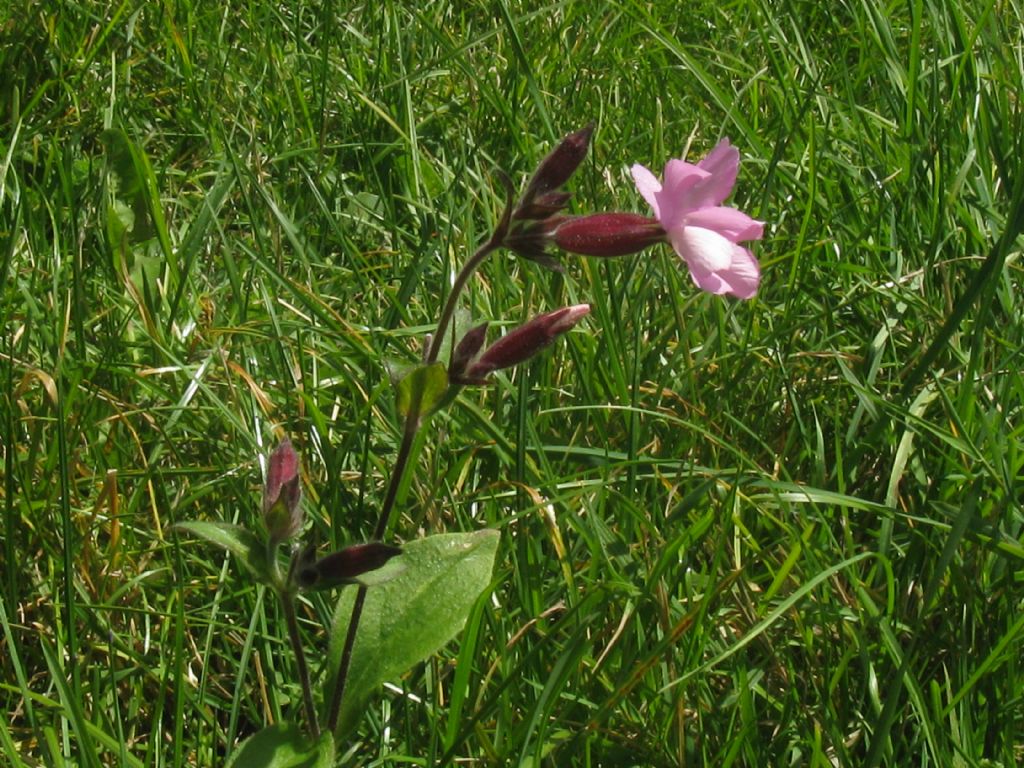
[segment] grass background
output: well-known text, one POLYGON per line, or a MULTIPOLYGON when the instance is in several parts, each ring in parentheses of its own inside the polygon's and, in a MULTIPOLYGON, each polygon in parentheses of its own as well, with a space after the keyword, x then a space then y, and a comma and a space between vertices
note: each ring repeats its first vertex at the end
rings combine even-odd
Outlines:
MULTIPOLYGON (((412 359, 438 313, 451 272, 488 233, 501 204, 495 168, 521 181, 561 135, 596 120, 593 151, 572 182, 575 211, 646 210, 627 175, 633 161, 656 169, 688 148, 695 159, 727 135, 744 156, 734 203, 767 222, 761 294, 748 304, 698 294, 667 248, 612 262, 567 257, 564 277, 502 254, 486 263, 463 306, 475 319, 512 322, 568 302, 592 301, 593 315, 548 354, 482 390, 469 390, 433 425, 398 526, 401 535, 496 526, 504 531, 494 587, 457 643, 382 692, 339 761, 344 765, 702 766, 1015 766, 1024 760, 1021 464, 1022 350, 1020 234, 1024 221, 1021 4, 1008 0, 875 2, 426 2, 164 3, 12 0, 0 22, 0 314, 0 430, 3 482, 0 491, 0 762, 10 766, 219 765, 237 739, 300 710, 280 613, 225 555, 168 530, 175 521, 197 518, 255 523, 263 454, 286 433, 302 451, 311 535, 337 546, 369 535, 398 436, 386 361, 412 359)), ((315 658, 330 605, 317 599, 304 606, 303 628, 315 658)))

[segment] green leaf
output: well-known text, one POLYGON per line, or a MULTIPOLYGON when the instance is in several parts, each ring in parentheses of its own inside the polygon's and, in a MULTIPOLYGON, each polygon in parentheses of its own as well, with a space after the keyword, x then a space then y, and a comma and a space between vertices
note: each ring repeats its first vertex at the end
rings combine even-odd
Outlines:
POLYGON ((398 382, 398 407, 402 417, 407 417, 412 413, 419 417, 429 415, 441 401, 448 387, 448 378, 445 366, 441 363, 417 366, 398 382))
POLYGON ((304 734, 297 725, 289 723, 278 723, 260 731, 245 740, 240 747, 233 752, 225 768, 331 768, 334 762, 335 752, 334 740, 331 734, 323 733, 318 740, 314 741, 304 734))
POLYGON ((174 527, 197 536, 224 548, 235 554, 247 569, 268 586, 273 584, 272 570, 267 557, 266 545, 251 531, 243 527, 228 523, 208 521, 187 521, 178 523, 174 527))
MULTIPOLYGON (((461 630, 476 600, 490 583, 500 534, 493 529, 469 533, 435 535, 404 544, 401 559, 404 570, 386 583, 378 585, 368 592, 355 644, 337 732, 340 736, 354 727, 370 695, 385 681, 397 677, 444 646, 461 630)), ((356 591, 347 589, 339 601, 333 622, 328 653, 331 680, 336 678, 356 591)))

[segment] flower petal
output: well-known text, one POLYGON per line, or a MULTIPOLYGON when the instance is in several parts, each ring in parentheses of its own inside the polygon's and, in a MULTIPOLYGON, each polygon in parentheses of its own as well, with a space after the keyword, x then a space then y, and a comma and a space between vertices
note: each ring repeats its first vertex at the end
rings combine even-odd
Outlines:
POLYGON ((756 220, 739 210, 731 207, 719 206, 699 209, 688 214, 685 222, 687 226, 695 226, 713 230, 735 243, 744 241, 762 239, 764 223, 756 220))
POLYGON ((683 257, 692 271, 702 274, 707 274, 727 270, 732 262, 735 245, 729 240, 713 230, 692 226, 688 226, 673 230, 670 234, 671 241, 678 254, 683 257))
POLYGON ((676 195, 683 193, 692 188, 701 181, 711 176, 707 171, 701 169, 697 166, 680 159, 670 159, 666 165, 664 176, 664 192, 676 195))
POLYGON ((735 244, 715 231, 698 227, 685 227, 670 234, 673 246, 686 263, 694 281, 701 289, 716 294, 730 293, 744 299, 752 298, 756 294, 760 279, 760 269, 757 261, 749 250, 735 244))
POLYGON ((733 148, 729 147, 730 153, 720 152, 719 147, 701 163, 701 169, 708 171, 708 176, 700 181, 690 193, 689 197, 692 207, 707 207, 720 205, 731 193, 736 180, 738 167, 738 152, 733 148), (709 160, 713 160, 707 169, 704 164, 709 160), (715 152, 725 156, 713 157, 715 152))
POLYGON ((742 299, 750 299, 756 295, 760 280, 760 268, 756 259, 749 250, 735 245, 733 261, 728 271, 724 273, 719 273, 721 278, 728 286, 728 292, 742 299))
POLYGON ((652 172, 645 167, 639 164, 634 164, 631 168, 631 173, 638 190, 654 211, 655 216, 660 219, 658 193, 662 190, 662 186, 652 172))
POLYGON ((719 295, 725 294, 729 290, 729 286, 715 273, 701 273, 691 269, 690 272, 691 278, 700 289, 712 294, 719 295))
POLYGON ((726 179, 731 178, 730 184, 734 182, 737 174, 740 157, 738 149, 732 146, 728 138, 723 138, 708 154, 705 158, 698 162, 697 166, 713 175, 726 179))
POLYGON ((665 169, 664 186, 658 196, 660 207, 659 219, 666 229, 681 225, 686 214, 702 206, 702 196, 694 193, 709 176, 706 172, 691 164, 674 158, 668 162, 665 169))

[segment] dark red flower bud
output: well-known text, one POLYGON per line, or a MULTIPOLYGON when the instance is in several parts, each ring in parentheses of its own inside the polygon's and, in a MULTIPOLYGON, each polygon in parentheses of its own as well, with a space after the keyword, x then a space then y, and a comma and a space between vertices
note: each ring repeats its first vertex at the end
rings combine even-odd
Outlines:
POLYGON ((466 379, 479 384, 493 371, 510 367, 529 359, 551 343, 558 336, 568 331, 583 317, 589 313, 590 307, 586 303, 567 307, 537 316, 523 325, 510 332, 486 349, 477 361, 470 365, 466 373, 466 379))
POLYGON ((470 362, 474 359, 482 347, 486 337, 487 322, 475 327, 466 333, 454 348, 448 373, 450 381, 458 383, 470 362))
POLYGON ((552 231, 563 218, 560 212, 566 207, 570 198, 569 194, 558 189, 570 178, 585 157, 594 126, 590 125, 565 137, 553 151, 540 163, 517 206, 512 210, 506 208, 501 235, 501 244, 518 255, 555 271, 562 271, 560 264, 547 251, 552 231))
POLYGON ((566 136, 554 150, 540 163, 529 184, 522 202, 527 205, 533 202, 536 197, 562 186, 571 176, 585 158, 594 126, 592 122, 584 128, 566 136))
POLYGON ((297 570, 297 582, 302 588, 320 590, 358 582, 358 576, 379 569, 391 559, 401 553, 401 548, 377 542, 372 542, 364 544, 353 545, 327 555, 315 562, 300 564, 297 570))
POLYGON ((553 232, 552 239, 557 246, 566 251, 578 254, 603 257, 614 257, 636 253, 652 245, 666 240, 667 234, 658 220, 631 213, 603 213, 564 219, 553 232))
POLYGON ((271 540, 271 544, 275 546, 293 536, 301 529, 303 518, 299 504, 301 499, 301 492, 298 455, 286 437, 269 457, 266 482, 263 497, 263 520, 271 540))

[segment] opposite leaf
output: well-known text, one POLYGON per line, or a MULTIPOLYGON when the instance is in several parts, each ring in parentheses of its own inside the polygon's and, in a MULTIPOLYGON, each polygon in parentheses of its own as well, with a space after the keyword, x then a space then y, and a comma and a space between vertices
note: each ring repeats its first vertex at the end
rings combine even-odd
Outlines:
POLYGON ((441 401, 448 387, 448 378, 444 365, 439 362, 428 365, 422 365, 415 368, 399 381, 397 401, 399 410, 403 417, 407 417, 411 412, 421 418, 429 415, 441 401))
POLYGON ((323 733, 317 741, 311 740, 298 726, 288 723, 279 723, 262 730, 248 738, 231 755, 226 768, 333 768, 335 753, 334 738, 328 733, 323 733))
POLYGON ((234 524, 208 521, 188 521, 175 524, 175 528, 183 530, 224 548, 235 554, 247 569, 251 572, 262 582, 268 585, 272 583, 271 570, 268 563, 265 544, 250 530, 234 524))
MULTIPOLYGON (((368 591, 356 641, 337 730, 339 735, 351 730, 357 722, 369 697, 383 682, 397 677, 444 646, 461 630, 474 603, 490 583, 500 534, 493 529, 475 532, 432 536, 404 544, 401 560, 406 568, 393 579, 368 591)), ((355 590, 346 590, 339 601, 331 632, 328 656, 331 681, 337 674, 355 594, 355 590)))

